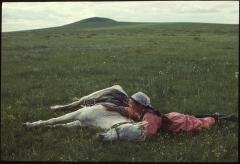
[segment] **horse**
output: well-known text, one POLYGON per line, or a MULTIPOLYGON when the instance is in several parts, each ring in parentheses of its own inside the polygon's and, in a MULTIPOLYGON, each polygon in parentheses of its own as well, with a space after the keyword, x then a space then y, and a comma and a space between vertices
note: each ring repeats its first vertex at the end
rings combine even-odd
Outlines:
POLYGON ((23 124, 25 127, 30 128, 43 126, 54 127, 64 127, 68 128, 75 127, 82 127, 97 128, 103 130, 96 135, 99 140, 104 141, 124 140, 131 141, 135 140, 136 141, 144 141, 145 137, 143 133, 143 126, 147 124, 147 121, 135 122, 129 118, 124 117, 119 113, 114 111, 110 111, 105 105, 109 105, 116 106, 116 99, 113 101, 98 101, 101 100, 105 100, 110 97, 106 95, 113 95, 113 93, 118 93, 118 95, 127 96, 126 92, 122 88, 120 85, 114 85, 114 86, 101 90, 95 92, 87 96, 85 96, 74 102, 70 104, 64 105, 57 105, 49 107, 52 110, 80 108, 77 110, 72 112, 56 118, 52 118, 47 120, 41 120, 33 122, 27 122, 23 124), (86 106, 88 100, 94 101, 94 104, 90 106, 86 106), (71 122, 60 124, 58 123, 63 121, 67 121, 72 120, 71 122))

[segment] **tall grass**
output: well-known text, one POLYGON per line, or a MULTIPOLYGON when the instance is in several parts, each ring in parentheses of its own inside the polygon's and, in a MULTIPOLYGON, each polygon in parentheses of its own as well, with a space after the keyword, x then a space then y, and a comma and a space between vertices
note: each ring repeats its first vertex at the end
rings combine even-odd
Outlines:
POLYGON ((101 143, 94 138, 97 130, 84 128, 62 129, 50 129, 45 127, 28 130, 22 127, 22 122, 48 119, 62 115, 63 112, 54 113, 48 109, 50 105, 70 103, 73 97, 81 97, 94 91, 118 84, 122 86, 130 95, 138 91, 143 91, 151 97, 152 104, 163 113, 175 111, 190 114, 212 113, 217 111, 228 114, 238 114, 238 78, 236 74, 238 70, 238 25, 197 24, 172 23, 168 24, 128 24, 121 26, 95 28, 62 28, 10 33, 2 33, 2 37, 1 120, 1 160, 66 161, 238 161, 238 123, 223 123, 197 133, 187 133, 171 134, 163 132, 145 142, 127 142, 119 141, 111 143, 101 143))

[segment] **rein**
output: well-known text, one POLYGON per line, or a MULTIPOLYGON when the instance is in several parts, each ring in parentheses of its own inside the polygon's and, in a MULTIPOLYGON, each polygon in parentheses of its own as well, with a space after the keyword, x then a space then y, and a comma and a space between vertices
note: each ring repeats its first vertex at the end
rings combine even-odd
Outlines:
POLYGON ((111 126, 110 129, 116 128, 117 127, 123 124, 129 123, 133 123, 129 121, 127 122, 123 122, 117 123, 111 126))

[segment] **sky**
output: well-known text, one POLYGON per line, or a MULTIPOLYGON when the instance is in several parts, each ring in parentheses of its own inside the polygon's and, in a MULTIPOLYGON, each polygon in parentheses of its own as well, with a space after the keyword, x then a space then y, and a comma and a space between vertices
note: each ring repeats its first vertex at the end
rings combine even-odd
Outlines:
POLYGON ((105 17, 113 19, 117 21, 132 22, 193 22, 214 23, 235 24, 239 24, 239 1, 146 1, 128 2, 130 1, 116 2, 110 2, 2 2, 2 32, 27 30, 32 29, 36 29, 59 26, 75 22, 90 17, 105 17))

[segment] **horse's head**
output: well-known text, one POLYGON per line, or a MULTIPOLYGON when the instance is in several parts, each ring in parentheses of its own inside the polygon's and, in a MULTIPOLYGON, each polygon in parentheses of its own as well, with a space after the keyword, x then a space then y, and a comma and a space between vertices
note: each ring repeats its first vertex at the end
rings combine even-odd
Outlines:
POLYGON ((145 139, 145 137, 143 133, 143 126, 149 122, 145 121, 141 121, 143 122, 132 123, 128 123, 122 124, 114 128, 111 128, 105 132, 97 134, 97 138, 102 141, 112 141, 120 139, 121 140, 134 141, 132 140, 140 141, 144 141, 145 139))

